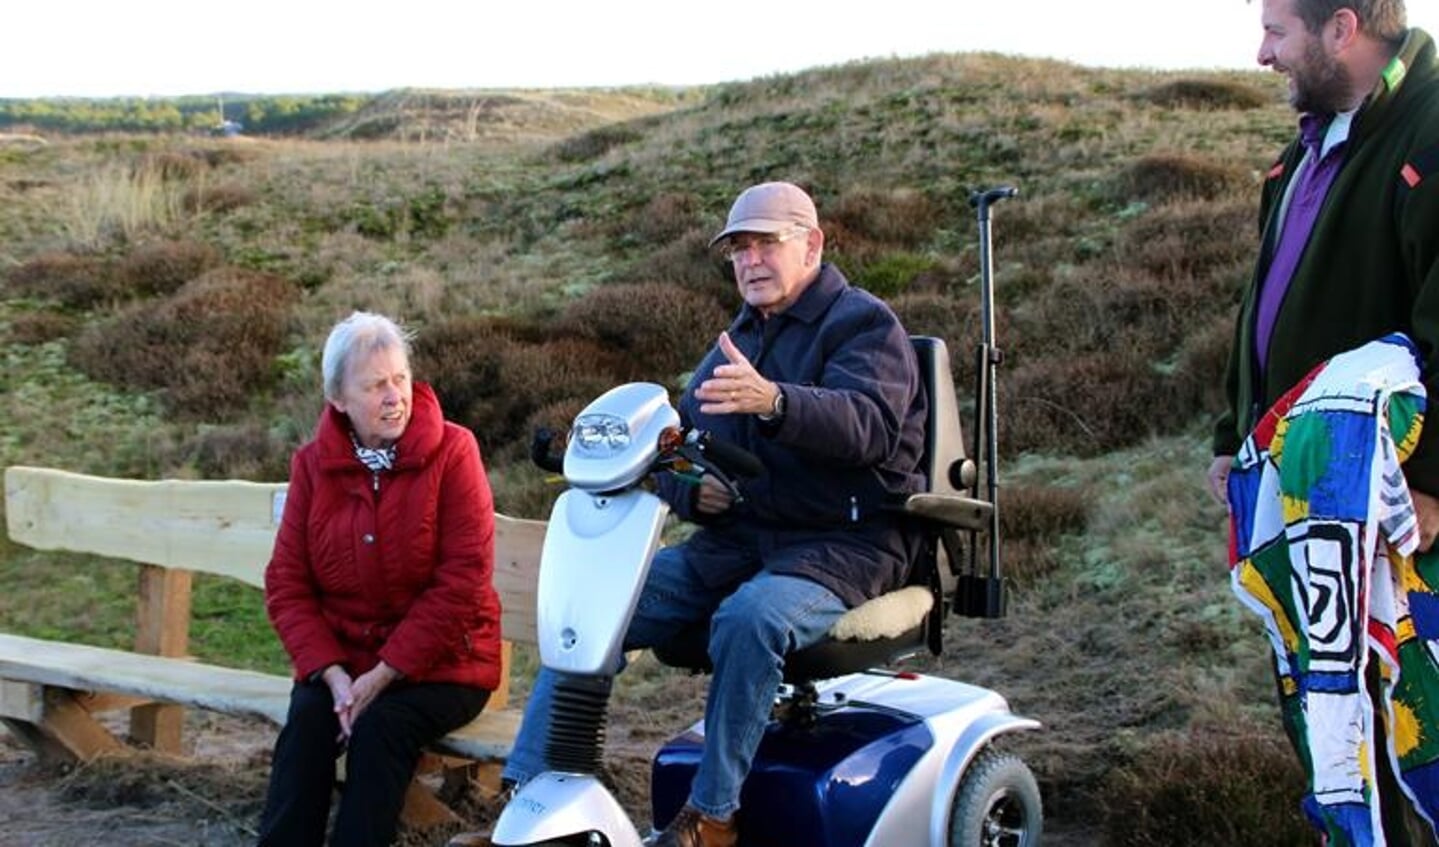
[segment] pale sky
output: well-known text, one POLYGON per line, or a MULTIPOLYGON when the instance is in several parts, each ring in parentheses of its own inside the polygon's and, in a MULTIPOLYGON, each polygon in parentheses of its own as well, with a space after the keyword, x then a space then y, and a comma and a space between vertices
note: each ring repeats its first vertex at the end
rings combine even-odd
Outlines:
MULTIPOLYGON (((866 59, 981 50, 1060 59, 1096 66, 1174 69, 1256 68, 1260 0, 786 0, 711 2, 660 0, 256 0, 230 4, 179 0, 11 0, 0 20, 0 98, 60 96, 167 96, 184 94, 372 92, 404 87, 485 88, 711 84, 866 59)), ((1410 23, 1439 36, 1439 0, 1408 0, 1410 23)))

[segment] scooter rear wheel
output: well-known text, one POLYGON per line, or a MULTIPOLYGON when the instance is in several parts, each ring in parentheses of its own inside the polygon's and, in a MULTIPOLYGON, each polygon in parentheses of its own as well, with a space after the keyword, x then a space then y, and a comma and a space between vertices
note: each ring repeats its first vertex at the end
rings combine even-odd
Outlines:
POLYGON ((1034 775, 1019 757, 986 748, 971 762, 956 794, 951 816, 948 847, 1034 847, 1038 844, 1042 828, 1042 810, 1040 793, 1034 775))

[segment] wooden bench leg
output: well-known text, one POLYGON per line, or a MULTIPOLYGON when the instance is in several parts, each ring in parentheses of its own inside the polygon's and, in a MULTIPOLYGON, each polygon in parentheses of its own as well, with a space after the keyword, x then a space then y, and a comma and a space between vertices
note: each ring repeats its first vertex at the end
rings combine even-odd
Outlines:
MULTIPOLYGON (((126 751, 126 746, 91 715, 72 692, 64 689, 33 686, 33 703, 29 716, 7 716, 4 722, 45 760, 72 760, 89 761, 103 754, 126 751)), ((6 696, 13 697, 17 689, 10 685, 6 696)))
POLYGON ((168 704, 150 704, 133 708, 130 717, 131 735, 136 741, 158 752, 178 755, 182 753, 183 730, 185 715, 184 707, 168 704))
MULTIPOLYGON (((188 634, 191 611, 192 574, 188 571, 145 565, 140 568, 138 583, 136 652, 171 657, 184 657, 188 651, 188 634)), ((177 755, 182 753, 182 735, 185 713, 184 707, 171 704, 153 704, 139 707, 131 711, 130 734, 137 743, 157 751, 177 755)))
POLYGON ((408 786, 401 815, 401 824, 414 829, 423 830, 446 824, 457 823, 462 820, 453 810, 439 799, 428 785, 417 776, 408 786))

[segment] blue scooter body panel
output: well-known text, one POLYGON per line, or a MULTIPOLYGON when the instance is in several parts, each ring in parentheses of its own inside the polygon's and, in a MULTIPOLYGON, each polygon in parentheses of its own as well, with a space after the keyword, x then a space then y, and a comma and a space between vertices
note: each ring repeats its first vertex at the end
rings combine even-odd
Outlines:
MULTIPOLYGON (((880 708, 851 706, 822 715, 811 728, 788 726, 772 720, 766 731, 741 795, 740 844, 797 847, 861 847, 901 781, 935 741, 921 717, 880 708)), ((652 762, 652 816, 658 829, 682 808, 699 763, 703 738, 691 730, 676 737, 663 747, 652 762)))

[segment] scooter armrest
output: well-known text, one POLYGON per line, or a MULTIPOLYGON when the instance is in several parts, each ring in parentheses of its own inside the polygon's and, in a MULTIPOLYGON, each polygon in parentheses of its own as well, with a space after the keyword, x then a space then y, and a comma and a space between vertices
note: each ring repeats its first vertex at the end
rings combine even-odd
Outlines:
POLYGON ((903 505, 903 511, 908 515, 954 528, 981 531, 988 528, 993 506, 989 502, 952 494, 921 493, 908 496, 903 505))

